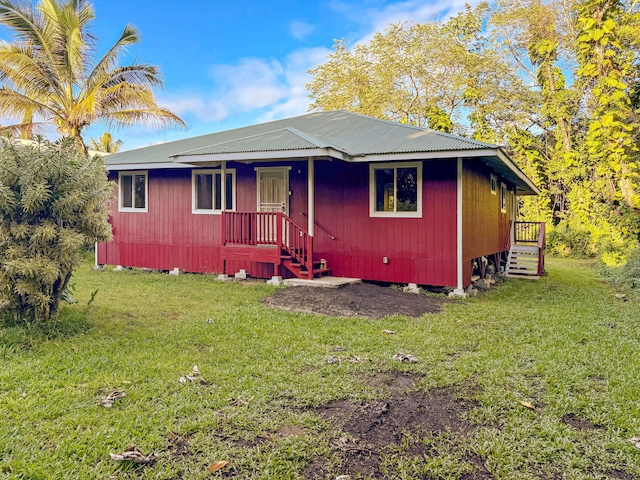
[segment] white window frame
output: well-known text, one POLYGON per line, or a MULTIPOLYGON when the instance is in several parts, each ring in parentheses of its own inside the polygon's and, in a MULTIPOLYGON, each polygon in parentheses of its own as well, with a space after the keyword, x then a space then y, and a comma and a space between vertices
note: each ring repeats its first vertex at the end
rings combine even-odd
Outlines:
POLYGON ((148 191, 148 170, 141 170, 137 171, 118 171, 118 212, 124 212, 147 213, 148 211, 149 198, 148 191), (135 207, 135 181, 132 180, 132 192, 133 206, 129 207, 125 207, 122 203, 123 199, 122 188, 123 185, 121 177, 128 176, 134 177, 138 175, 143 175, 145 179, 145 204, 144 208, 140 207, 135 207))
POLYGON ((500 204, 501 212, 503 213, 507 213, 507 188, 506 184, 501 182, 500 187, 500 204))
POLYGON ((490 176, 490 186, 491 194, 496 195, 497 195, 498 181, 497 176, 492 174, 490 176))
MULTIPOLYGON (((209 174, 213 175, 213 187, 212 191, 213 199, 212 204, 215 208, 215 184, 216 186, 215 175, 222 175, 222 169, 197 169, 192 171, 192 214, 207 214, 220 215, 223 211, 220 209, 197 209, 197 192, 196 175, 209 174)), ((225 205, 225 211, 235 211, 236 207, 236 169, 225 169, 225 174, 230 174, 232 179, 232 197, 231 199, 232 205, 225 205)), ((221 186, 223 186, 223 191, 226 192, 226 184, 221 180, 221 186)))
MULTIPOLYGON (((423 180, 422 171, 423 163, 419 161, 417 162, 395 163, 371 163, 369 171, 370 210, 370 217, 405 218, 422 218, 422 192, 423 180), (417 211, 413 212, 407 211, 376 211, 376 198, 375 171, 385 169, 397 169, 400 168, 417 168, 417 211)), ((394 184, 397 180, 397 173, 394 172, 394 184)), ((397 208, 397 202, 394 202, 394 208, 397 208)))

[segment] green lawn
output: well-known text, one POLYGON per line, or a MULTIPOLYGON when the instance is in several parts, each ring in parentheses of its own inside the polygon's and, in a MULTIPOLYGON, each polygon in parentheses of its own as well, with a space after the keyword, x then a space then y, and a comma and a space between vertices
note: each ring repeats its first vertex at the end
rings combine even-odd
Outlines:
POLYGON ((271 310, 258 302, 275 289, 262 283, 221 283, 208 276, 190 275, 173 276, 138 271, 96 272, 85 266, 75 276, 77 304, 64 308, 55 330, 2 327, 0 337, 0 478, 44 479, 111 478, 190 478, 300 479, 306 466, 324 456, 336 466, 331 478, 344 471, 331 452, 338 433, 314 408, 340 398, 356 402, 381 397, 380 387, 366 379, 399 369, 416 375, 416 390, 427 391, 448 386, 467 392, 474 405, 464 420, 475 427, 466 437, 441 434, 418 440, 435 446, 419 456, 397 449, 382 458, 389 478, 460 478, 471 456, 480 458, 494 479, 530 479, 640 478, 640 452, 626 440, 640 434, 640 315, 637 303, 620 301, 584 261, 549 260, 549 276, 538 281, 509 280, 493 291, 470 300, 447 305, 443 313, 414 319, 397 316, 378 321, 314 316, 271 310), (113 462, 108 453, 120 453, 129 443, 159 456, 154 466, 140 467, 113 462), (177 382, 196 364, 210 385, 177 382), (127 391, 109 410, 100 405, 100 397, 116 389, 127 391), (326 364, 328 355, 361 356, 362 363, 326 364), (399 351, 417 356, 418 364, 399 364, 391 359, 399 351), (302 427, 303 435, 276 435, 282 424, 302 427), (206 469, 217 460, 229 460, 229 465, 215 474, 206 469), (585 429, 570 425, 566 418, 580 419, 585 429), (520 401, 536 405, 536 412, 522 406, 520 401), (346 352, 333 353, 336 345, 347 347, 346 352), (396 335, 381 335, 383 329, 394 330, 396 335))

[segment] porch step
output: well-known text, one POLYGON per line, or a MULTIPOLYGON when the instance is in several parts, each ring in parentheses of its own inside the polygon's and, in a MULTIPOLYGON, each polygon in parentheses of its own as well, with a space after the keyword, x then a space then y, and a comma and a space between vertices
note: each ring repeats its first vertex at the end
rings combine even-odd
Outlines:
MULTIPOLYGON (((308 277, 308 269, 291 256, 287 255, 282 255, 281 257, 283 265, 298 278, 303 278, 303 279, 308 277)), ((316 261, 313 264, 313 277, 318 278, 330 274, 331 270, 328 268, 320 268, 322 262, 316 261)))
POLYGON ((535 279, 539 279, 538 273, 539 257, 539 251, 537 246, 521 245, 513 245, 509 252, 505 273, 505 277, 535 279))

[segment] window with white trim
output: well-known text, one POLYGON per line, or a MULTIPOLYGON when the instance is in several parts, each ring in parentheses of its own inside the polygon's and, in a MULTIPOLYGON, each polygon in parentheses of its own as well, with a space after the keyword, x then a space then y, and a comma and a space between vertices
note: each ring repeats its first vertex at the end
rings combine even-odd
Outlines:
POLYGON ((406 163, 370 164, 370 215, 374 217, 422 217, 422 162, 406 163))
POLYGON ((507 211, 507 186, 503 183, 501 183, 500 190, 500 198, 501 212, 506 213, 507 211))
POLYGON ((235 211, 236 184, 235 177, 235 169, 227 169, 225 174, 226 178, 224 189, 222 187, 222 174, 221 170, 192 170, 192 193, 193 191, 192 213, 197 214, 219 214, 222 210, 222 196, 224 190, 225 200, 225 210, 235 211))
POLYGON ((147 171, 120 171, 118 180, 119 186, 119 211, 126 212, 148 212, 147 200, 148 196, 148 175, 147 171))
POLYGON ((495 175, 491 174, 490 177, 490 182, 491 194, 496 195, 497 193, 497 178, 495 175))

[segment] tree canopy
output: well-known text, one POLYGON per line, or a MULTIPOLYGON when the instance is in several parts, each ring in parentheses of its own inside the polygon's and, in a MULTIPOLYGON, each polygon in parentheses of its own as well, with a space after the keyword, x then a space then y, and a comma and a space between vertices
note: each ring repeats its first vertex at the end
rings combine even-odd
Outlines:
POLYGON ((377 32, 369 42, 351 48, 339 40, 325 63, 310 71, 314 79, 307 85, 313 102, 310 109, 344 109, 383 118, 468 135, 480 140, 506 145, 514 159, 542 190, 541 196, 524 200, 519 213, 526 219, 547 221, 551 227, 550 243, 559 252, 600 253, 605 261, 615 262, 640 241, 640 3, 630 0, 499 0, 493 5, 482 3, 447 20, 412 24, 392 24, 383 32, 377 32))
POLYGON ((184 126, 184 122, 169 110, 157 105, 153 88, 163 85, 157 66, 137 62, 124 66, 119 65, 118 60, 122 53, 139 41, 139 34, 133 26, 127 25, 116 42, 96 62, 96 39, 90 29, 94 16, 93 8, 87 0, 40 0, 35 9, 16 0, 0 0, 0 24, 11 30, 16 38, 14 43, 0 42, 0 115, 23 118, 19 127, 29 132, 39 121, 54 124, 61 135, 68 136, 83 146, 82 132, 85 127, 97 121, 104 121, 110 126, 123 126, 141 123, 164 127, 171 125, 184 126))

